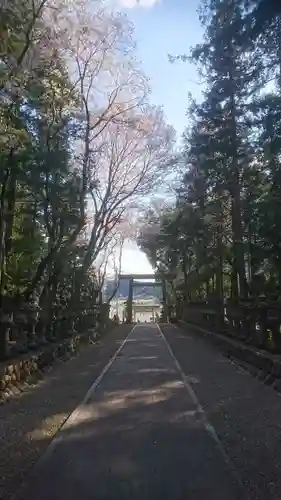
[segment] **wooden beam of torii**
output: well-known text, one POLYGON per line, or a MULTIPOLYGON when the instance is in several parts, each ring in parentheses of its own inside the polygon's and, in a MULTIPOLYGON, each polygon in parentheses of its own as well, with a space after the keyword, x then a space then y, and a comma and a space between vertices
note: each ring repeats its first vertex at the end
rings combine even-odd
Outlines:
POLYGON ((155 282, 160 282, 163 280, 170 281, 174 279, 175 279, 176 275, 171 273, 163 273, 163 276, 159 276, 152 274, 121 274, 119 275, 119 279, 123 279, 144 280, 155 280, 155 282))
POLYGON ((167 298, 166 287, 166 281, 170 281, 176 277, 170 273, 165 273, 161 276, 149 273, 146 274, 120 274, 118 279, 125 279, 129 280, 129 290, 127 304, 127 322, 132 324, 133 308, 133 290, 135 286, 139 287, 150 286, 155 286, 159 285, 162 287, 163 305, 163 318, 165 323, 168 318, 167 298), (148 285, 134 280, 156 280, 154 281, 148 282, 148 285))
POLYGON ((133 286, 136 287, 147 287, 162 286, 162 281, 154 282, 135 282, 134 280, 133 286))

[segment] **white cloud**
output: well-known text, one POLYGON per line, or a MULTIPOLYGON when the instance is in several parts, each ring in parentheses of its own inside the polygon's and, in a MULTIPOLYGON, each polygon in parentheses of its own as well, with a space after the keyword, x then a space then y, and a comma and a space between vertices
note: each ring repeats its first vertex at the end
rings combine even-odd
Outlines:
POLYGON ((119 0, 119 2, 123 7, 128 8, 142 7, 146 8, 150 8, 157 4, 161 2, 161 0, 119 0))

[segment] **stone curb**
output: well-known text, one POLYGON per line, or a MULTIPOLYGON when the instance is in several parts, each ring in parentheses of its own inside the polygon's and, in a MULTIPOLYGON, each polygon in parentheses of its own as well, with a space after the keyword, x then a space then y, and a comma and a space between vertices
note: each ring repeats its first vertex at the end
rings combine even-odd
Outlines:
POLYGON ((24 384, 32 384, 42 377, 43 371, 52 366, 55 361, 69 359, 77 354, 82 346, 97 340, 100 334, 96 331, 89 331, 82 334, 75 333, 70 337, 59 342, 43 346, 35 352, 25 354, 14 359, 0 363, 0 403, 6 402, 11 397, 19 394, 25 389, 24 384))
POLYGON ((220 334, 211 331, 189 322, 179 321, 179 326, 192 328, 202 335, 206 339, 216 345, 225 356, 236 361, 247 371, 253 376, 264 382, 264 384, 269 385, 279 392, 281 392, 281 356, 279 355, 268 353, 267 351, 261 350, 220 334))

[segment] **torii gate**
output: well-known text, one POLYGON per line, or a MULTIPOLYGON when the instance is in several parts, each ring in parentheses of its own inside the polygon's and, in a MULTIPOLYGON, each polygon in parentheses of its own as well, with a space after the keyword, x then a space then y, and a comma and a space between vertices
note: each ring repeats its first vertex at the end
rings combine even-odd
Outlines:
POLYGON ((133 291, 134 287, 139 286, 143 287, 144 286, 162 286, 163 304, 163 318, 164 322, 167 322, 168 318, 167 296, 166 283, 168 276, 165 276, 165 278, 160 280, 153 274, 122 274, 118 277, 121 279, 129 279, 129 289, 127 305, 127 322, 132 324, 133 314, 133 291), (137 283, 133 281, 137 279, 151 280, 155 279, 155 281, 137 282, 137 283))

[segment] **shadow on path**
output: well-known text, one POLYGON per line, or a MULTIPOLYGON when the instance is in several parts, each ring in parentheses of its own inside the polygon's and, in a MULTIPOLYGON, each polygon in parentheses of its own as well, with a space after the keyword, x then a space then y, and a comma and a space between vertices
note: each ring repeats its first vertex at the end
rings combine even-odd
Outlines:
POLYGON ((63 428, 53 446, 34 469, 17 500, 48 500, 58 500, 64 498, 68 500, 161 500, 165 499, 182 500, 242 500, 243 496, 212 434, 207 430, 203 416, 189 395, 164 341, 156 327, 137 326, 120 353, 96 389, 63 428))
POLYGON ((69 415, 81 401, 84 395, 114 353, 118 348, 130 330, 129 326, 123 326, 112 331, 103 336, 98 342, 83 349, 78 356, 66 362, 56 363, 50 372, 44 374, 44 379, 19 396, 0 407, 0 499, 9 500, 18 488, 20 483, 51 442, 54 435, 69 415))

